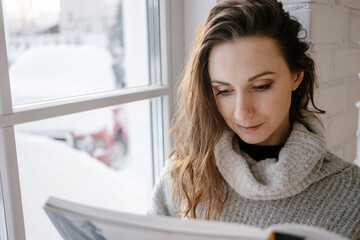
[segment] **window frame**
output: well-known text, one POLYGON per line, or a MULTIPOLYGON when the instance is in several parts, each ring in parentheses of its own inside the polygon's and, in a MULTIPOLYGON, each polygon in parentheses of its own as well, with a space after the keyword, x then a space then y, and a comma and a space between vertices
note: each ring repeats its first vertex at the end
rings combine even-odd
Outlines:
POLYGON ((85 111, 92 110, 148 99, 150 100, 153 161, 153 184, 161 171, 172 144, 169 140, 168 134, 172 112, 169 106, 173 105, 172 71, 173 65, 170 60, 172 49, 170 49, 171 35, 169 23, 170 19, 170 1, 164 0, 147 0, 149 51, 149 74, 150 82, 149 86, 115 90, 101 93, 96 93, 26 104, 12 106, 5 35, 5 28, 2 4, 0 0, 0 63, 0 88, 0 188, 0 196, 3 200, 3 204, 0 203, 0 228, 2 233, 0 240, 26 240, 21 195, 14 129, 14 125, 56 117, 85 111), (157 31, 149 31, 150 27, 156 27, 157 31), (154 147, 156 143, 161 145, 160 149, 154 147))

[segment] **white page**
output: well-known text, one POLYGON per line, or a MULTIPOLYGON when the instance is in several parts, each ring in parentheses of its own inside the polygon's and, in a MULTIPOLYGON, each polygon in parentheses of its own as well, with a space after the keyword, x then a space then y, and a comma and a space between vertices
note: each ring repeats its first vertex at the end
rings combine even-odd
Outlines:
POLYGON ((191 239, 197 240, 214 239, 241 239, 254 240, 267 239, 267 233, 254 227, 244 225, 200 220, 181 220, 181 218, 153 216, 146 216, 117 212, 90 207, 65 201, 59 199, 51 198, 45 207, 49 215, 56 214, 52 218, 53 223, 65 231, 70 228, 68 235, 77 232, 79 236, 74 237, 69 235, 67 239, 84 239, 105 240, 126 239, 152 239, 156 240, 167 239, 191 239), (85 236, 81 237, 82 233, 85 236))

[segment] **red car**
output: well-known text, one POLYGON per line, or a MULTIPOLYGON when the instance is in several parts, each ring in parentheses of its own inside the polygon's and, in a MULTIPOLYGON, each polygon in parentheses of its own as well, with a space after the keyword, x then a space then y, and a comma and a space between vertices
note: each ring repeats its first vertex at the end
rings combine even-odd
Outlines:
POLYGON ((74 131, 70 131, 73 141, 73 147, 77 149, 85 151, 94 157, 106 164, 114 168, 120 168, 124 161, 126 157, 128 147, 127 145, 128 141, 126 132, 123 126, 124 123, 119 119, 122 117, 122 108, 117 108, 112 110, 114 122, 113 127, 110 132, 105 126, 103 129, 87 134, 78 134, 74 131))

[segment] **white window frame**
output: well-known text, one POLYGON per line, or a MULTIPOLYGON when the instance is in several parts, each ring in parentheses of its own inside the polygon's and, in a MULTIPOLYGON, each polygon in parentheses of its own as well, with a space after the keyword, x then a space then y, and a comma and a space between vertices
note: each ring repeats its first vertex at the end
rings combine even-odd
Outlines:
MULTIPOLYGON (((0 119, 0 197, 3 201, 3 204, 0 199, 0 240, 26 240, 21 197, 14 131, 14 125, 56 117, 91 110, 128 103, 135 101, 150 99, 153 145, 160 144, 161 148, 153 148, 153 181, 159 175, 162 167, 172 145, 169 140, 168 133, 173 111, 169 106, 173 106, 174 96, 171 78, 177 80, 184 57, 183 40, 173 41, 183 35, 180 30, 176 32, 172 29, 183 29, 183 12, 178 10, 183 8, 183 1, 148 0, 149 27, 159 26, 160 35, 149 38, 150 80, 150 86, 127 89, 122 89, 101 93, 97 93, 40 102, 20 105, 13 107, 10 92, 8 67, 2 4, 0 0, 0 63, 0 119), (171 56, 176 56, 177 62, 171 62, 171 56), (156 10, 150 12, 151 8, 156 10)), ((154 35, 155 30, 148 33, 154 35)))

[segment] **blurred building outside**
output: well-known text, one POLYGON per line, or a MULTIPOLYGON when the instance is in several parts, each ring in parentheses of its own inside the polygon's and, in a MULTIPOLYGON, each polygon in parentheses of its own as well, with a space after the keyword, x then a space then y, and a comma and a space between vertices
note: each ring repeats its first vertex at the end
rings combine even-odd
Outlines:
POLYGON ((7 48, 9 68, 20 55, 30 48, 38 46, 67 44, 65 45, 90 45, 105 48, 109 50, 114 58, 113 69, 117 79, 117 87, 125 87, 123 61, 124 57, 124 50, 122 24, 122 0, 116 0, 92 1, 82 0, 73 1, 71 0, 53 0, 52 9, 41 9, 40 4, 33 0, 23 1, 17 5, 17 12, 6 11, 10 8, 12 0, 6 0, 4 4, 7 37, 7 48))

